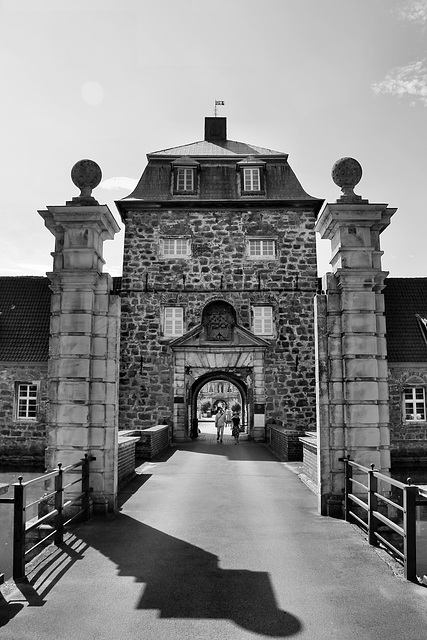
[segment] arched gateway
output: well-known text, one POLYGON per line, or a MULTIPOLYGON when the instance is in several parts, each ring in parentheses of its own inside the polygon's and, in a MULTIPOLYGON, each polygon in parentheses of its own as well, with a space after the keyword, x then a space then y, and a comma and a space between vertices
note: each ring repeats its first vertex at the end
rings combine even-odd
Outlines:
POLYGON ((197 419, 197 405, 198 395, 205 385, 211 381, 223 380, 227 381, 236 387, 240 395, 241 401, 241 424, 247 428, 249 424, 248 415, 251 412, 247 409, 252 405, 252 393, 248 394, 248 384, 238 376, 231 372, 217 371, 219 372, 211 372, 201 376, 193 384, 190 390, 189 399, 189 403, 190 411, 188 424, 190 428, 190 433, 192 437, 198 437, 197 419))
POLYGON ((265 440, 265 376, 264 355, 269 343, 236 323, 236 313, 232 305, 224 300, 215 299, 207 304, 203 310, 201 324, 170 344, 173 353, 174 425, 174 440, 184 440, 197 435, 197 396, 206 383, 215 380, 230 381, 238 390, 242 399, 242 417, 251 437, 257 440, 265 440))

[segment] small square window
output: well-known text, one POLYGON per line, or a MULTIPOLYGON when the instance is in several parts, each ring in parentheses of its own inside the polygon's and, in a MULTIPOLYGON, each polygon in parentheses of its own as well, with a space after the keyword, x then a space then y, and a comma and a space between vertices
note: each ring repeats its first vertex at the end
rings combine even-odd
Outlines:
POLYGON ((405 421, 409 422, 426 421, 426 414, 425 391, 424 387, 408 387, 404 389, 403 396, 404 411, 405 421))
POLYGON ((249 257, 256 258, 275 258, 276 254, 275 247, 275 240, 271 239, 249 239, 248 248, 248 253, 249 257))
POLYGON ((188 257, 189 253, 190 243, 188 238, 163 238, 162 241, 162 250, 163 256, 168 257, 188 257))
POLYGON ((16 383, 16 417, 20 420, 37 420, 38 402, 38 396, 39 388, 37 384, 31 383, 16 383))
POLYGON ((183 335, 184 331, 183 320, 183 307, 164 307, 164 313, 163 332, 165 336, 179 336, 183 335))
POLYGON ((257 335, 273 335, 273 320, 272 307, 255 306, 253 309, 253 333, 257 335))

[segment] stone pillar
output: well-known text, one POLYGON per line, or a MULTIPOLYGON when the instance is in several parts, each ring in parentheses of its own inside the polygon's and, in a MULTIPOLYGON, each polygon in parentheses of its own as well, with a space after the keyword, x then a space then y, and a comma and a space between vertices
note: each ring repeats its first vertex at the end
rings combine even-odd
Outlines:
POLYGON ((372 463, 384 474, 390 470, 388 394, 384 305, 383 291, 386 274, 381 268, 380 234, 388 225, 396 209, 389 209, 386 204, 372 204, 353 193, 354 187, 363 175, 359 163, 351 158, 344 158, 334 165, 332 177, 342 189, 343 195, 336 203, 327 205, 319 217, 316 227, 322 238, 332 240, 332 272, 324 280, 325 294, 318 296, 316 307, 316 341, 318 410, 317 414, 320 473, 320 513, 336 515, 340 512, 344 483, 342 457, 348 455, 353 460, 367 467, 372 463))
POLYGON ((256 351, 255 349, 253 356, 253 430, 251 436, 255 441, 264 442, 266 439, 266 424, 265 407, 266 403, 265 392, 264 361, 264 350, 256 351))
POLYGON ((48 442, 46 454, 46 465, 49 471, 60 463, 64 466, 78 462, 86 453, 97 458, 90 464, 93 507, 96 512, 116 511, 117 479, 118 384, 120 300, 112 294, 112 280, 110 274, 103 274, 103 241, 114 237, 119 228, 108 207, 97 203, 91 196, 91 188, 99 183, 101 176, 100 167, 91 161, 81 161, 72 169, 73 182, 82 189, 82 194, 63 206, 49 206, 46 211, 40 211, 46 226, 55 237, 53 271, 47 274, 51 281, 52 294, 49 375, 49 389, 48 442))

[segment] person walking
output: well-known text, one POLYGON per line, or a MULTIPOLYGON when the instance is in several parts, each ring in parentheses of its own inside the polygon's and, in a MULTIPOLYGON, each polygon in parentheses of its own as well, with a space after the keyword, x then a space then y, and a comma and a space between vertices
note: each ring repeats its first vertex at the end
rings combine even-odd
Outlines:
POLYGON ((238 413, 234 411, 232 418, 232 434, 235 439, 235 444, 239 444, 240 430, 240 417, 238 413))
POLYGON ((215 423, 217 431, 217 441, 223 442, 223 436, 225 420, 225 414, 222 408, 219 408, 215 418, 215 423))
POLYGON ((225 412, 225 427, 229 427, 232 428, 232 412, 230 408, 227 408, 225 412))

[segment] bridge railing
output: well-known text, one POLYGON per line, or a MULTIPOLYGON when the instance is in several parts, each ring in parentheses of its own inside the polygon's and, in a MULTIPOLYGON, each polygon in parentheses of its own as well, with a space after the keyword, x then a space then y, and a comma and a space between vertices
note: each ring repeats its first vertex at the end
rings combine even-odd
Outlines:
POLYGON ((96 457, 90 457, 86 454, 80 462, 64 467, 59 463, 57 469, 23 483, 23 477, 19 475, 18 482, 13 484, 15 497, 0 499, 0 503, 10 503, 14 505, 13 531, 13 551, 12 574, 15 581, 25 578, 25 566, 27 558, 53 537, 54 544, 62 545, 65 527, 78 518, 82 520, 88 520, 90 516, 90 501, 89 497, 92 489, 89 485, 89 464, 96 457), (54 479, 54 490, 29 503, 26 502, 26 491, 29 486, 39 483, 44 483, 50 479, 54 479), (32 531, 39 530, 52 520, 51 531, 27 549, 28 534, 32 531), (49 504, 54 508, 41 516, 27 521, 27 511, 31 508, 42 504, 49 504), (64 492, 81 482, 81 491, 64 501, 64 492), (72 473, 81 468, 77 478, 67 483, 63 482, 65 474, 72 473))
POLYGON ((411 484, 409 478, 407 484, 401 482, 383 474, 376 470, 373 464, 368 468, 356 463, 348 458, 343 458, 345 469, 345 501, 344 506, 345 520, 358 525, 367 533, 369 545, 377 546, 381 544, 403 563, 404 575, 407 580, 418 583, 416 571, 417 551, 417 532, 416 525, 417 519, 416 506, 425 502, 417 486, 411 484), (379 484, 388 488, 379 491, 379 484))

